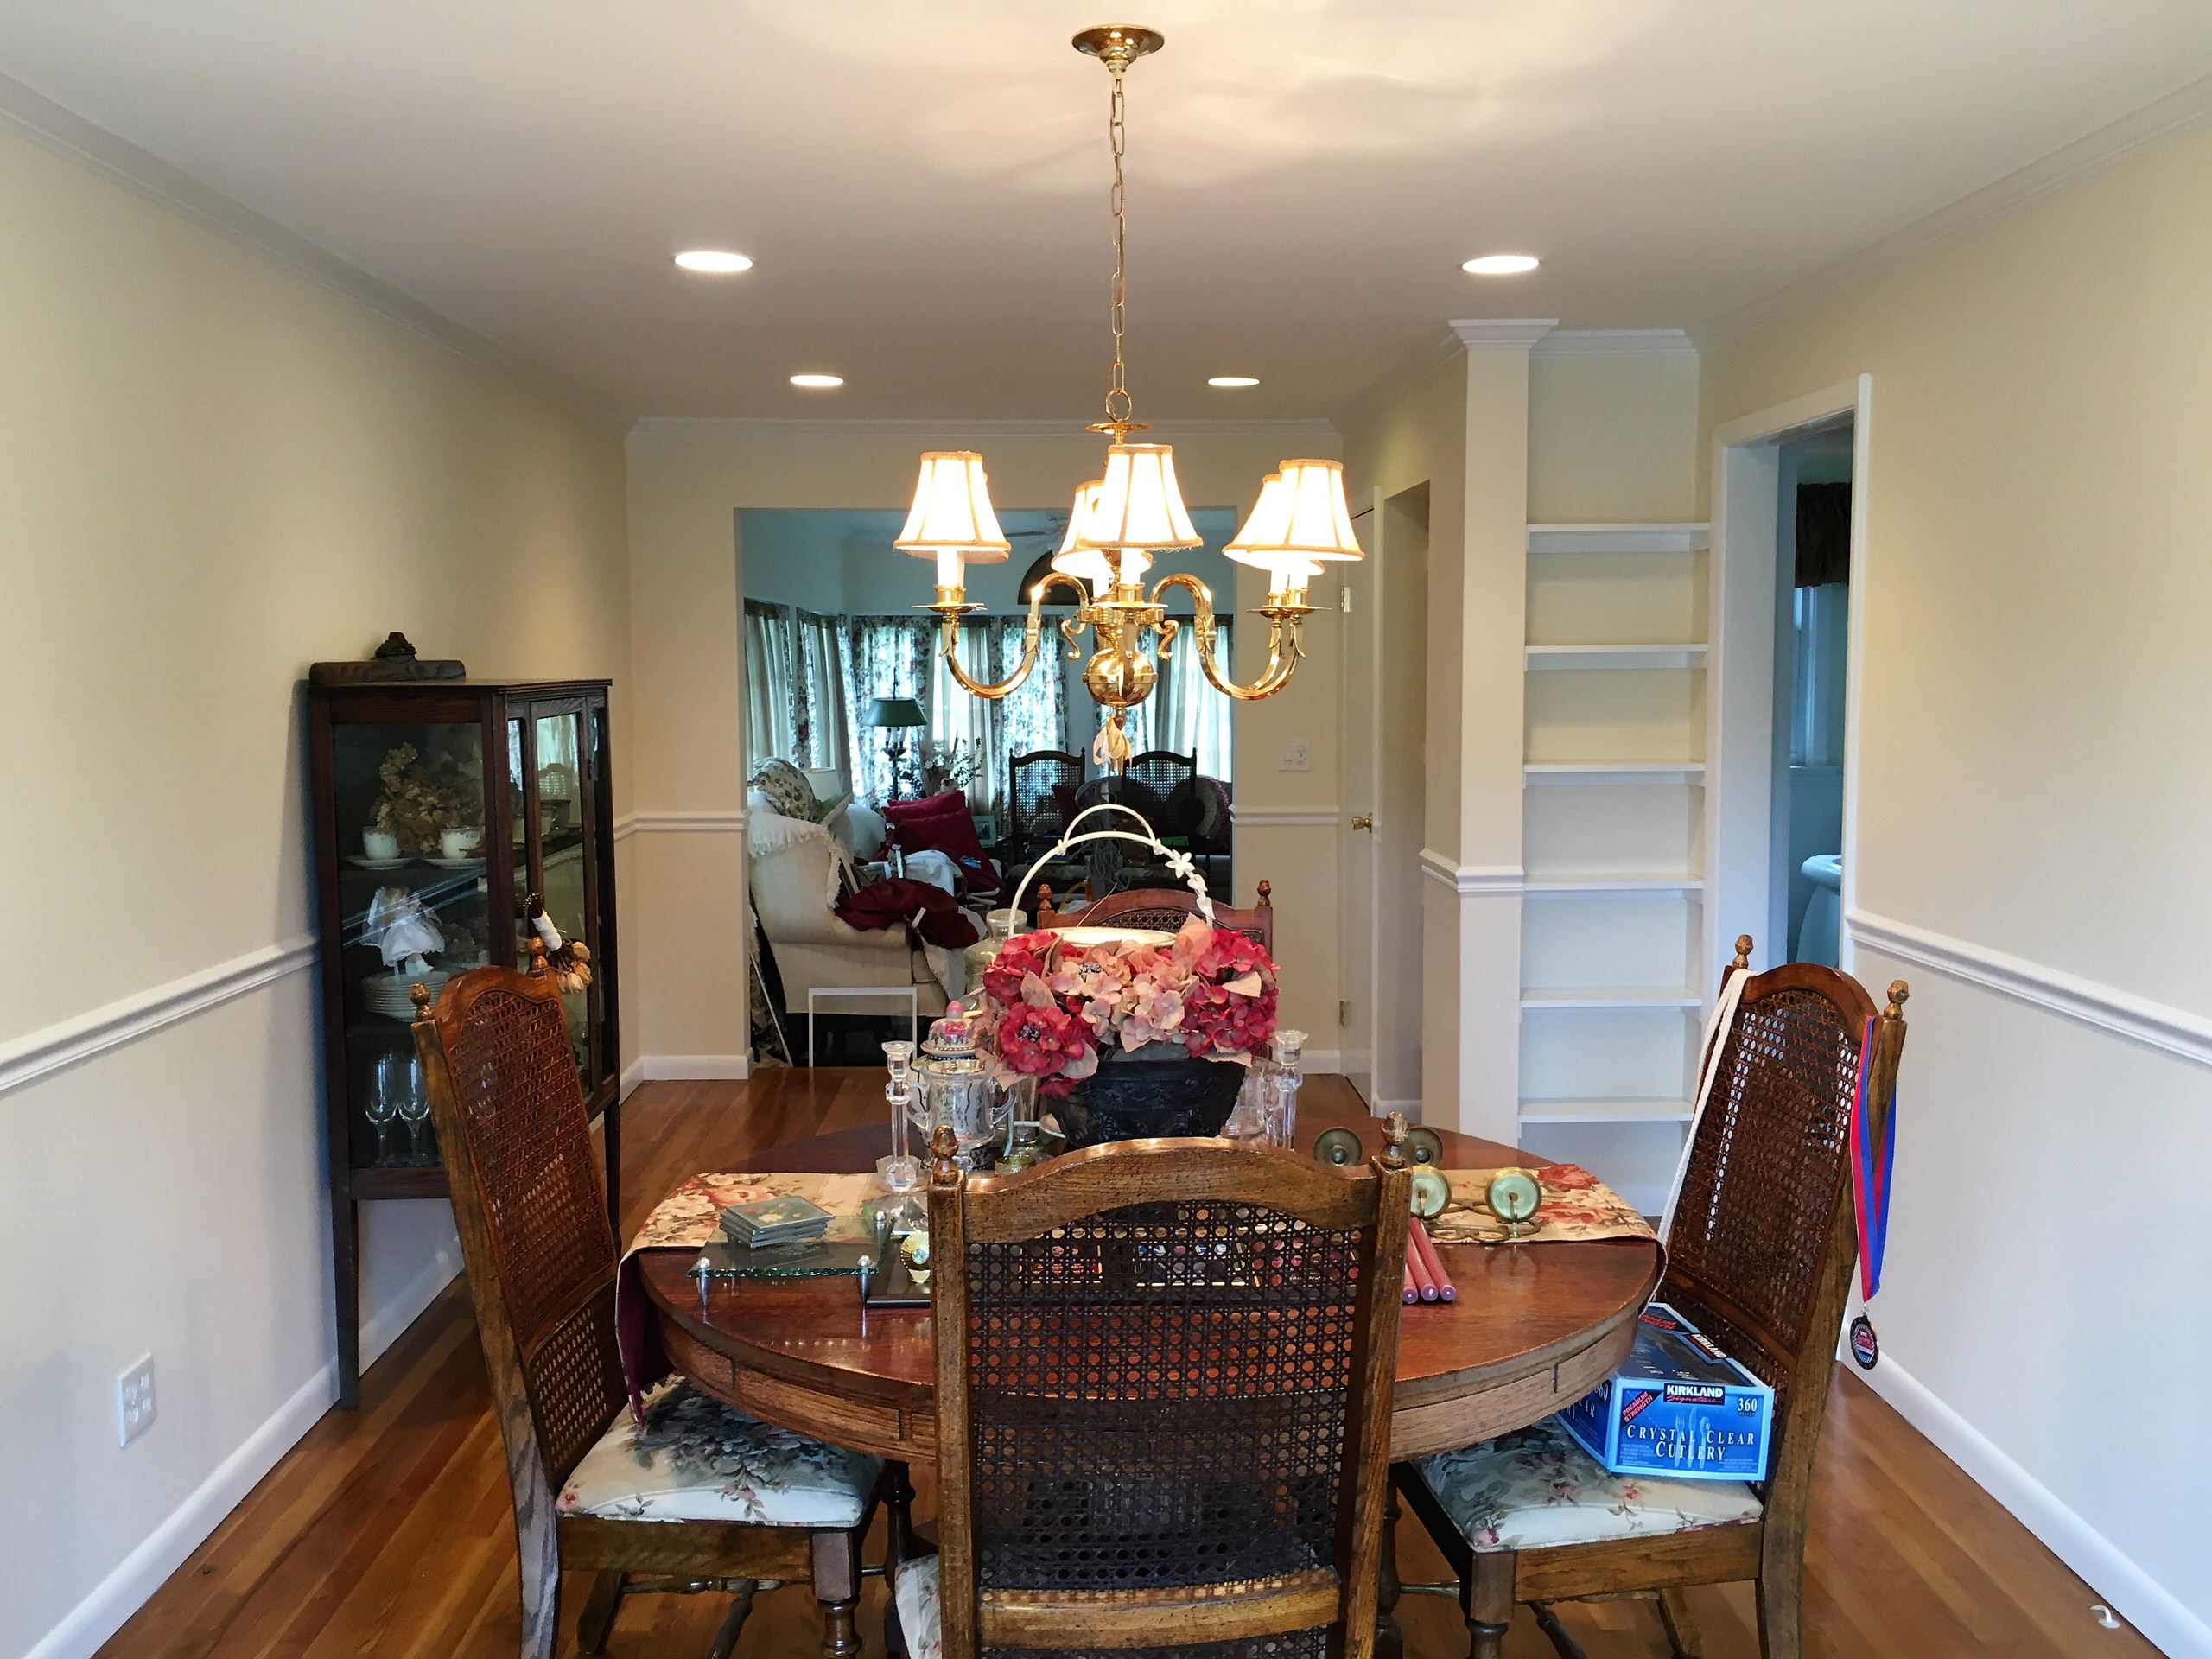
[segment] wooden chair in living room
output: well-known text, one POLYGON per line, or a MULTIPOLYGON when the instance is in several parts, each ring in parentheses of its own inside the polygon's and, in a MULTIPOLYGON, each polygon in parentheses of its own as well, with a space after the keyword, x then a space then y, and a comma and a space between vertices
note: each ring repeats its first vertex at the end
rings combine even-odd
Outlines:
POLYGON ((1253 1151, 1213 1141, 1165 1140, 1095 1147, 1008 1177, 970 1181, 958 1167, 950 1129, 938 1129, 930 1202, 939 1491, 938 1554, 900 1562, 893 1582, 894 1631, 912 1659, 973 1659, 981 1651, 1137 1649, 1258 1659, 1369 1658, 1375 1636, 1409 1178, 1402 1117, 1393 1118, 1388 1147, 1363 1171, 1337 1172, 1283 1150, 1253 1151))
MULTIPOLYGON (((1046 888, 1039 902, 1038 925, 1040 928, 1109 925, 1174 932, 1198 912, 1195 895, 1185 888, 1140 888, 1111 893, 1077 911, 1058 912, 1050 908, 1050 890, 1046 888)), ((1274 916, 1271 883, 1264 879, 1257 884, 1255 906, 1247 909, 1217 904, 1214 907, 1216 925, 1246 934, 1272 955, 1274 916)))
POLYGON ((554 1651, 561 1572, 583 1568, 598 1575, 578 1622, 578 1649, 601 1653, 623 1595, 630 1591, 722 1589, 737 1598, 709 1652, 728 1659, 760 1580, 812 1582, 823 1618, 824 1654, 853 1655, 861 1547, 884 1469, 875 1459, 760 1423, 677 1381, 650 1390, 643 1428, 633 1421, 615 1335, 616 1241, 607 1219, 563 1005, 535 942, 539 973, 478 968, 448 982, 435 1003, 418 985, 413 1033, 448 1181, 508 1471, 520 1556, 523 1659, 543 1659, 554 1651))
MULTIPOLYGON (((1857 981, 1824 966, 1790 963, 1747 979, 1731 1027, 1719 1036, 1718 1067, 1672 1215, 1667 1269, 1656 1299, 1672 1306, 1776 1391, 1768 1477, 1764 1484, 1612 1476, 1580 1450, 1555 1417, 1484 1445, 1397 1467, 1395 1483, 1456 1572, 1474 1659, 1497 1659, 1516 1604, 1535 1604, 1539 1623, 1562 1653, 1579 1653, 1549 1608, 1556 1601, 1655 1592, 1674 1655, 1696 1656, 1700 1643, 1682 1586, 1754 1580, 1762 1650, 1768 1659, 1796 1659, 1801 1653, 1801 1586, 1810 1484, 1858 1244, 1849 1166, 1849 1128, 1864 1038, 1875 1020, 1869 1100, 1888 1105, 1905 1035, 1906 983, 1895 981, 1882 1014, 1857 981)), ((1732 973, 1745 972, 1751 940, 1743 937, 1732 973)))

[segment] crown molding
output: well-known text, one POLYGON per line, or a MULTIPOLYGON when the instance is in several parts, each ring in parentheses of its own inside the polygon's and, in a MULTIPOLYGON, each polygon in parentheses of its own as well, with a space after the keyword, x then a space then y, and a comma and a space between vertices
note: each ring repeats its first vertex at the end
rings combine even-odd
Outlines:
POLYGON ((1741 308, 1698 332, 1699 343, 1708 350, 1879 273, 1929 247, 1957 236, 2098 173, 2177 132, 2212 121, 2212 75, 2207 75, 2062 147, 2049 155, 1896 230, 1813 274, 1741 308))
MULTIPOLYGON (((628 429, 634 438, 718 436, 755 439, 891 440, 940 443, 959 440, 1100 440, 1081 419, 842 418, 788 418, 727 416, 645 416, 634 420, 628 429)), ((1163 420, 1153 424, 1146 436, 1195 440, 1249 436, 1334 442, 1342 436, 1333 422, 1323 418, 1163 420)))
POLYGON ((1510 349, 1529 350, 1557 327, 1558 319, 1453 319, 1448 326, 1462 346, 1468 349, 1510 349))
POLYGON ((1696 357, 1698 347, 1683 328, 1656 329, 1599 329, 1556 330, 1543 336, 1532 349, 1538 355, 1654 355, 1696 357))
POLYGON ((595 418, 620 420, 621 412, 336 255, 9 76, 0 73, 0 127, 60 157, 267 258, 423 339, 489 370, 524 384, 595 418))

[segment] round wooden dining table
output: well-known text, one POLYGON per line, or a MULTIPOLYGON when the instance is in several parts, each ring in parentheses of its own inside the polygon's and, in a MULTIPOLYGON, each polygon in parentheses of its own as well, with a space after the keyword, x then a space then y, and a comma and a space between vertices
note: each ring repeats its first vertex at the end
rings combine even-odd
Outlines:
MULTIPOLYGON (((1656 1287, 1662 1257, 1656 1242, 1640 1239, 1547 1243, 1539 1239, 1516 1244, 1440 1246, 1457 1300, 1407 1306, 1402 1317, 1390 1446, 1394 1460, 1464 1446, 1535 1421, 1586 1394, 1627 1356, 1637 1316, 1656 1287)), ((687 1250, 649 1251, 639 1262, 671 1363, 698 1388, 762 1420, 825 1440, 918 1465, 934 1466, 936 1446, 931 1324, 927 1308, 865 1308, 850 1278, 713 1281, 702 1301, 687 1250)), ((865 1173, 889 1149, 888 1123, 798 1141, 760 1155, 756 1167, 781 1172, 865 1173)), ((1538 1162, 1497 1142, 1444 1132, 1446 1166, 1489 1168, 1538 1162)), ((1306 1147, 1322 1129, 1340 1124, 1356 1131, 1370 1154, 1382 1145, 1382 1123, 1372 1118, 1300 1109, 1296 1143, 1306 1147)))

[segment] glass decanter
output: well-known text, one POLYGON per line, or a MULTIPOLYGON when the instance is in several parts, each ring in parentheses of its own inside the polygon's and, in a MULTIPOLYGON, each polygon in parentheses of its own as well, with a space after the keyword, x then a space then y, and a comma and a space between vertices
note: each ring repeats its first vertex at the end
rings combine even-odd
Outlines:
POLYGON ((1271 1042, 1268 1058, 1260 1063, 1260 1112, 1266 1143, 1281 1148, 1294 1146, 1296 1097, 1302 1082, 1302 1046, 1308 1034, 1294 1029, 1278 1029, 1271 1042))
POLYGON ((1025 918, 1022 912, 1014 907, 990 910, 986 915, 987 932, 967 948, 963 955, 966 987, 970 996, 979 995, 985 974, 1012 938, 1020 931, 1025 918))

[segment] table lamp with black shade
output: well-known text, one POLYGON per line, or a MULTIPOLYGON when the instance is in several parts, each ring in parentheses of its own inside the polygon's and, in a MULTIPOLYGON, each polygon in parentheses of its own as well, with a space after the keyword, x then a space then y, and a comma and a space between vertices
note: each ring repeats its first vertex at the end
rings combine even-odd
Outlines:
POLYGON ((917 700, 911 697, 880 697, 870 700, 865 713, 863 724, 887 730, 883 751, 890 765, 893 780, 891 799, 902 798, 902 787, 905 780, 906 740, 888 734, 927 727, 927 719, 917 700))

